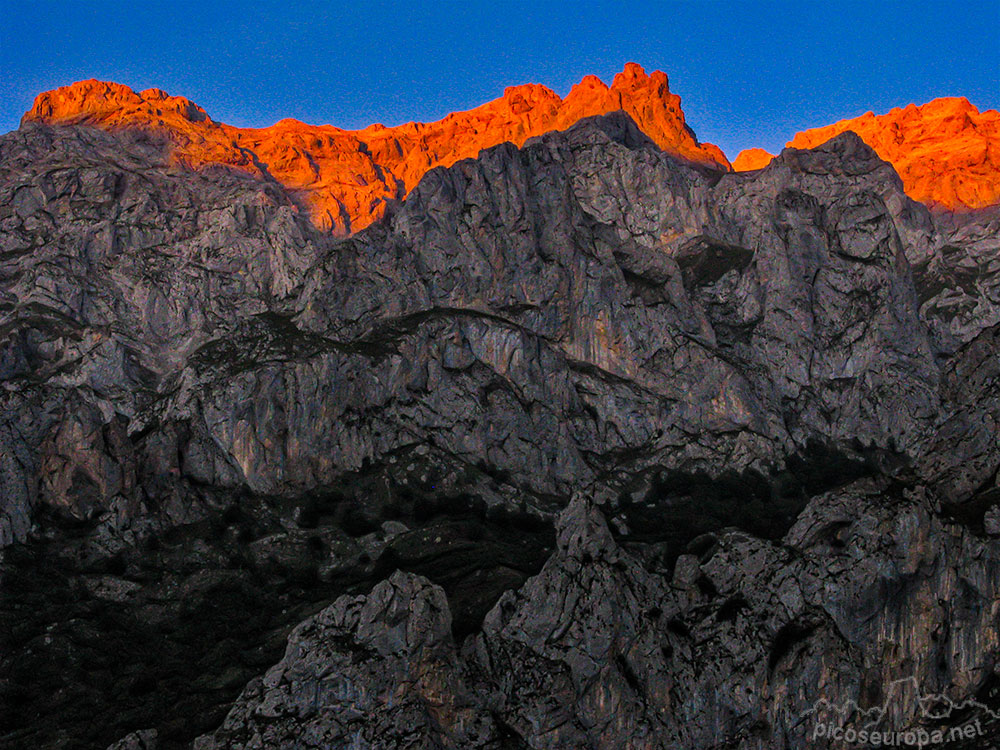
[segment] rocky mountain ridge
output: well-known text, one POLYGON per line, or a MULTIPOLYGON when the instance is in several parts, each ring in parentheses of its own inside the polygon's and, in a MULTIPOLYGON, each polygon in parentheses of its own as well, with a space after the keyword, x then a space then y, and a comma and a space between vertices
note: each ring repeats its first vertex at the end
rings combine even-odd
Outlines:
POLYGON ((472 110, 450 114, 440 121, 387 127, 377 123, 357 132, 329 126, 314 126, 288 119, 264 129, 237 128, 212 120, 201 106, 154 88, 138 93, 123 85, 90 80, 40 94, 22 121, 52 124, 85 124, 112 131, 134 131, 169 142, 173 163, 196 169, 207 165, 222 164, 274 179, 303 203, 315 225, 342 234, 360 230, 382 215, 387 201, 402 199, 430 169, 477 155, 480 150, 508 141, 520 145, 529 138, 553 130, 563 130, 584 117, 625 110, 661 148, 695 162, 727 167, 729 162, 717 147, 699 143, 685 121, 678 96, 669 91, 667 76, 659 70, 649 75, 636 63, 628 63, 609 86, 594 76, 587 76, 563 99, 544 86, 531 84, 506 88, 502 97, 472 110))
MULTIPOLYGON (((518 144, 548 131, 564 129, 589 116, 624 110, 660 148, 694 162, 727 168, 730 164, 718 146, 699 142, 686 122, 678 96, 670 92, 666 75, 658 70, 648 76, 639 65, 629 62, 609 87, 595 76, 587 76, 563 99, 542 85, 532 84, 509 87, 500 98, 469 111, 452 113, 440 121, 387 127, 377 123, 357 132, 285 119, 266 129, 237 128, 212 120, 204 109, 187 99, 153 88, 138 93, 120 84, 89 80, 40 94, 22 121, 52 124, 85 124, 112 131, 128 131, 170 143, 172 163, 192 169, 221 164, 278 181, 319 227, 341 235, 360 230, 382 215, 388 202, 401 200, 430 169, 477 155, 480 150, 508 141, 518 144)), ((848 130, 856 133, 900 174, 909 197, 941 210, 976 210, 1000 204, 1000 114, 993 110, 980 112, 966 98, 944 97, 919 106, 912 104, 877 117, 874 113, 797 133, 787 147, 810 148, 848 130)), ((764 167, 774 156, 756 147, 739 153, 731 166, 740 172, 764 167)))

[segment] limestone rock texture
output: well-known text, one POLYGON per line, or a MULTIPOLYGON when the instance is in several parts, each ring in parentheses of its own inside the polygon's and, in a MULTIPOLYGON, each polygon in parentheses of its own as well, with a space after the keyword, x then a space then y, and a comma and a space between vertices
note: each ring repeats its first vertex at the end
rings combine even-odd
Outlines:
POLYGON ((390 128, 377 123, 357 132, 329 126, 312 126, 289 118, 262 129, 237 128, 212 120, 202 108, 187 99, 154 89, 137 92, 120 84, 89 80, 40 94, 21 122, 88 125, 115 132, 134 132, 169 143, 171 163, 195 168, 219 164, 276 180, 298 199, 316 225, 343 235, 363 228, 383 214, 387 202, 403 198, 430 169, 478 155, 479 151, 508 141, 520 146, 528 138, 568 127, 582 118, 621 110, 627 112, 661 148, 692 161, 726 168, 729 164, 721 150, 710 144, 700 144, 685 121, 678 96, 669 91, 667 75, 659 70, 649 75, 638 65, 630 62, 609 86, 594 76, 587 76, 563 99, 543 85, 531 84, 506 88, 502 97, 465 112, 455 112, 434 123, 410 123, 390 128))
MULTIPOLYGON (((996 746, 1000 653, 1000 484, 1000 213, 936 213, 909 197, 897 171, 852 131, 808 149, 787 148, 763 168, 746 173, 664 144, 624 110, 580 120, 567 129, 502 143, 426 173, 372 225, 346 238, 319 229, 298 206, 299 194, 268 171, 178 158, 185 145, 142 129, 94 126, 70 92, 40 100, 39 115, 0 141, 0 747, 74 748, 814 748, 810 711, 820 702, 877 706, 900 679, 962 703, 996 746)), ((227 131, 184 100, 144 91, 135 111, 186 121, 190 139, 227 131)), ((916 701, 890 701, 883 721, 899 730, 928 724, 916 701)), ((601 97, 667 83, 631 67, 601 97)))

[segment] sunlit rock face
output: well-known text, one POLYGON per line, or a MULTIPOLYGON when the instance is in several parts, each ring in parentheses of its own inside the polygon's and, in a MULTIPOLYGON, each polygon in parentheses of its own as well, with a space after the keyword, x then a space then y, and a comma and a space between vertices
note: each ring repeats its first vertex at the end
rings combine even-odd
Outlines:
POLYGON ((22 121, 52 124, 86 124, 113 131, 131 131, 165 140, 173 163, 196 168, 218 163, 276 179, 302 202, 316 226, 342 234, 363 229, 383 213, 387 201, 402 199, 430 169, 477 155, 480 150, 508 141, 520 145, 529 138, 552 130, 565 129, 582 118, 624 109, 662 149, 694 162, 724 168, 729 165, 721 150, 710 144, 700 144, 687 126, 678 96, 669 91, 667 75, 658 71, 649 75, 639 66, 630 62, 609 86, 594 76, 587 76, 563 99, 544 86, 533 84, 509 87, 501 98, 465 112, 452 113, 440 121, 388 127, 377 124, 356 132, 329 126, 314 126, 288 119, 264 129, 235 128, 212 120, 202 108, 182 97, 173 97, 156 88, 137 93, 123 85, 89 80, 41 94, 22 121))
MULTIPOLYGON (((897 172, 855 133, 842 133, 811 149, 787 149, 761 169, 738 173, 665 151, 625 113, 615 112, 433 169, 375 224, 344 238, 319 230, 297 207, 297 194, 262 172, 217 162, 188 169, 149 132, 30 122, 0 140, 0 736, 30 747, 289 747, 316 746, 810 748, 804 714, 819 700, 879 702, 895 679, 996 706, 1000 387, 997 214, 937 214, 908 198, 897 172)), ((199 128, 219 128, 183 102, 147 92, 136 100, 199 128)), ((912 705, 889 706, 897 726, 916 721, 912 705)), ((625 82, 660 85, 630 68, 625 82)))

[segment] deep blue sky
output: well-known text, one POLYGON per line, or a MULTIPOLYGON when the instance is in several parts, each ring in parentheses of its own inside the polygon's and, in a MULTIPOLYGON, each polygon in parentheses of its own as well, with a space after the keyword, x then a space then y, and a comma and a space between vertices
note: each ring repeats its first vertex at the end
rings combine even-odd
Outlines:
POLYGON ((730 2, 707 0, 684 2, 424 2, 254 2, 119 0, 0 0, 0 133, 14 129, 36 93, 85 78, 111 79, 139 89, 155 86, 198 102, 215 118, 235 125, 262 126, 286 117, 356 129, 370 123, 436 119, 453 110, 467 109, 500 95, 506 85, 541 82, 562 95, 586 73, 595 73, 607 82, 630 60, 668 73, 672 90, 681 95, 688 121, 702 140, 719 144, 731 158, 741 148, 757 145, 775 151, 797 130, 944 95, 964 95, 982 109, 1000 107, 1000 2, 911 0, 730 2))

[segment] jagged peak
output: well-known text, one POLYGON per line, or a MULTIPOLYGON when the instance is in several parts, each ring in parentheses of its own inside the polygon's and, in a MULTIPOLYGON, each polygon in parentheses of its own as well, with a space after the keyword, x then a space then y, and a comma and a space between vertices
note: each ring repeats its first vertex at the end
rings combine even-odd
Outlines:
POLYGON ((965 97, 939 97, 922 104, 910 103, 903 107, 896 107, 881 115, 868 111, 857 117, 844 119, 832 124, 799 132, 788 145, 792 146, 798 143, 812 142, 830 132, 850 129, 855 130, 866 127, 911 125, 950 116, 972 115, 985 117, 988 121, 1000 118, 1000 113, 994 110, 987 110, 982 112, 965 97))
POLYGON ((651 75, 647 75, 643 67, 637 63, 633 62, 628 62, 624 67, 623 71, 619 73, 613 78, 612 89, 633 89, 651 82, 658 85, 662 84, 668 86, 668 79, 665 73, 661 71, 654 71, 651 75))
MULTIPOLYGON (((544 85, 535 83, 526 83, 505 87, 503 94, 502 99, 521 98, 545 100, 561 100, 559 96, 553 91, 544 85)), ((457 112, 453 114, 461 114, 461 112, 457 112)))
MULTIPOLYGON (((877 152, 869 145, 855 131, 845 130, 818 144, 802 148, 790 145, 784 147, 778 155, 770 155, 769 165, 798 159, 802 155, 815 155, 826 154, 831 155, 838 159, 848 159, 861 158, 865 160, 878 159, 877 152)), ((766 155, 767 151, 759 150, 766 155)))
POLYGON ((571 88, 571 94, 573 90, 585 91, 595 91, 606 92, 609 90, 609 86, 597 76, 592 74, 588 74, 583 77, 580 82, 571 88))
MULTIPOLYGON (((902 113, 911 114, 915 112, 923 116, 956 113, 966 113, 981 114, 979 109, 964 97, 941 97, 933 99, 921 105, 911 103, 904 107, 896 107, 880 117, 888 117, 897 116, 902 113)), ((881 116, 869 112, 868 114, 876 118, 881 116)))

